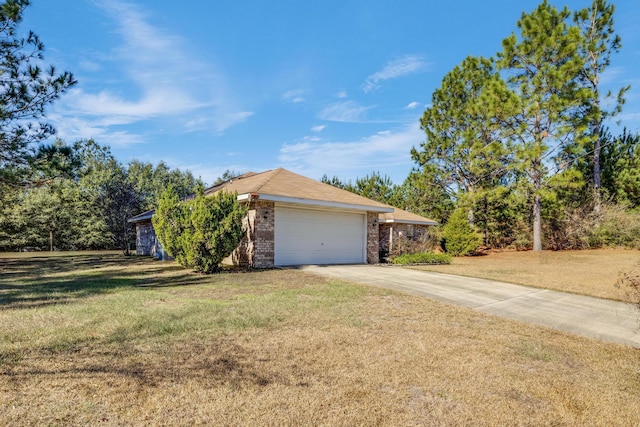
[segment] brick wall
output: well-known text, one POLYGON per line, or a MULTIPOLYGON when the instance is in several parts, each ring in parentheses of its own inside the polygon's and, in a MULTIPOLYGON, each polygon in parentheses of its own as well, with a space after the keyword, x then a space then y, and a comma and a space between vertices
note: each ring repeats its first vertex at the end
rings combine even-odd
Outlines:
POLYGON ((271 267, 274 265, 274 202, 257 201, 250 204, 247 216, 243 220, 243 225, 246 233, 239 246, 231 255, 231 260, 234 264, 243 266, 260 268, 271 267))
POLYGON ((173 258, 166 253, 163 248, 156 235, 151 220, 136 223, 136 255, 153 256, 162 260, 173 260, 173 258))
POLYGON ((388 256, 390 248, 392 232, 393 232, 393 224, 384 223, 379 225, 379 249, 380 259, 382 260, 388 256))
POLYGON ((389 255, 398 255, 412 249, 416 249, 415 244, 425 240, 429 234, 429 226, 425 225, 414 225, 398 223, 380 224, 380 249, 381 259, 389 255))
POLYGON ((150 256, 152 253, 152 249, 156 242, 156 236, 151 221, 142 222, 136 223, 136 255, 150 256))
POLYGON ((274 267, 275 249, 275 208, 273 202, 265 202, 257 201, 255 208, 256 215, 255 228, 255 252, 253 266, 259 268, 274 267))
POLYGON ((368 212, 367 215, 367 264, 377 264, 379 261, 379 241, 380 237, 379 234, 378 213, 368 212))

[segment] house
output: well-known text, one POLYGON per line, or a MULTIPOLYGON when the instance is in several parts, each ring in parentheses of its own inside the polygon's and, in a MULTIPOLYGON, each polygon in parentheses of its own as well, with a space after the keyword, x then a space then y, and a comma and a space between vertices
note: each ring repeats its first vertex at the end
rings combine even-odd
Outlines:
MULTIPOLYGON (((279 168, 260 173, 250 172, 207 189, 204 195, 211 195, 221 191, 237 192, 239 202, 248 204, 248 213, 244 220, 246 235, 229 259, 235 264, 260 268, 289 265, 378 263, 381 252, 389 251, 395 238, 402 235, 409 237, 426 233, 426 227, 437 224, 431 220, 279 168)), ((154 211, 148 211, 128 220, 136 224, 137 237, 136 252, 140 255, 153 255, 163 259, 167 257, 157 240, 151 221, 154 211)))

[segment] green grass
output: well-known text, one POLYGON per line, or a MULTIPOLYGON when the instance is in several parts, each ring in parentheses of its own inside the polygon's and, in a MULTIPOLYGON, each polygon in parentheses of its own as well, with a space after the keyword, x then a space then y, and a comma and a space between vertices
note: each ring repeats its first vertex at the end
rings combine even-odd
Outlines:
POLYGON ((197 275, 173 266, 143 258, 124 258, 119 255, 71 255, 61 264, 58 258, 34 257, 20 261, 2 262, 6 273, 0 281, 0 320, 4 326, 0 334, 0 361, 21 361, 27 352, 72 353, 98 342, 110 345, 147 345, 201 335, 222 335, 252 329, 273 327, 318 310, 341 311, 341 304, 349 305, 363 295, 363 288, 342 286, 329 282, 316 287, 282 282, 287 273, 268 271, 252 274, 250 283, 238 284, 250 276, 245 273, 231 273, 209 276, 197 275))
POLYGON ((325 279, 296 270, 235 271, 206 277, 183 270, 174 264, 116 254, 73 254, 49 256, 0 256, 0 375, 0 425, 109 425, 640 425, 640 413, 634 409, 640 401, 640 361, 637 349, 605 343, 504 319, 410 295, 325 279))

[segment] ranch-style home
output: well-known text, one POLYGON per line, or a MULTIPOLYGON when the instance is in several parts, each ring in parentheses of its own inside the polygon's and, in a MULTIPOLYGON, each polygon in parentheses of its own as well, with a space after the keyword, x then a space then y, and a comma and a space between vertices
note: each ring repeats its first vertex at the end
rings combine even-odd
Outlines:
MULTIPOLYGON (((438 223, 421 216, 393 207, 279 168, 260 173, 250 172, 207 189, 204 194, 211 195, 221 191, 237 192, 239 202, 248 204, 248 213, 244 220, 246 235, 228 260, 238 265, 262 268, 280 266, 315 264, 343 264, 378 263, 382 254, 386 254, 393 246, 394 240, 404 237, 411 239, 424 235, 429 227, 438 223)), ((136 253, 140 255, 152 255, 163 259, 167 257, 156 237, 151 221, 154 211, 148 211, 129 220, 136 225, 137 236, 136 253)))

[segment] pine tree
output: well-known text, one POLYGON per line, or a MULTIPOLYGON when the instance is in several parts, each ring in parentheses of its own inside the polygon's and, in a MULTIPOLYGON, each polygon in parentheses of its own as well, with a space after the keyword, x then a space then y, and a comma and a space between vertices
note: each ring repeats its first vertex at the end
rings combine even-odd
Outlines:
POLYGON ((44 116, 45 108, 76 83, 70 72, 57 73, 53 65, 46 70, 41 69, 39 63, 43 58, 44 46, 36 34, 30 31, 26 37, 18 36, 18 26, 22 19, 24 9, 30 4, 29 0, 7 0, 0 5, 0 81, 0 161, 0 193, 3 185, 24 186, 32 184, 33 172, 36 169, 46 170, 52 158, 62 155, 70 155, 70 150, 60 150, 53 146, 34 148, 56 132, 53 126, 40 120, 44 116))
MULTIPOLYGON (((513 34, 503 41, 503 50, 498 55, 500 68, 509 76, 508 84, 519 99, 518 112, 504 124, 512 131, 511 137, 514 142, 515 160, 520 172, 526 176, 531 187, 533 202, 532 216, 533 220, 533 251, 542 251, 541 214, 542 193, 549 175, 549 168, 555 160, 573 151, 580 145, 585 129, 583 113, 591 98, 591 92, 577 83, 584 64, 578 48, 584 42, 579 27, 566 24, 571 12, 566 7, 560 11, 545 1, 530 13, 524 13, 517 24, 520 31, 520 38, 513 34)), ((559 163, 555 166, 561 170, 563 165, 559 163)))
POLYGON ((495 190, 508 171, 509 153, 505 143, 500 124, 510 112, 516 100, 499 74, 495 71, 492 60, 484 58, 468 57, 461 64, 457 66, 444 77, 441 86, 432 95, 432 106, 426 109, 421 120, 421 125, 426 135, 426 139, 418 149, 412 149, 412 159, 420 165, 422 175, 432 175, 431 181, 438 182, 467 207, 470 225, 475 223, 475 214, 477 203, 487 197, 487 193, 495 190))
MULTIPOLYGON (((616 115, 621 109, 624 102, 624 94, 629 90, 630 86, 621 87, 617 94, 617 102, 609 112, 602 107, 600 90, 601 76, 611 63, 611 55, 618 52, 621 47, 621 39, 619 35, 615 34, 613 16, 616 7, 605 0, 594 0, 590 6, 579 11, 574 14, 574 21, 579 27, 583 34, 583 40, 579 47, 579 52, 585 62, 580 77, 582 84, 592 92, 593 101, 585 111, 590 123, 590 134, 593 145, 589 145, 589 150, 592 154, 592 177, 594 190, 596 211, 599 210, 601 197, 600 193, 601 183, 601 142, 600 138, 603 122, 607 117, 616 115)), ((609 91, 604 98, 611 98, 613 92, 609 91)))

